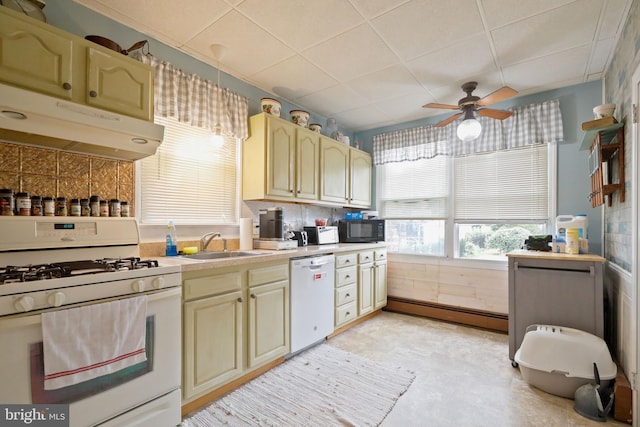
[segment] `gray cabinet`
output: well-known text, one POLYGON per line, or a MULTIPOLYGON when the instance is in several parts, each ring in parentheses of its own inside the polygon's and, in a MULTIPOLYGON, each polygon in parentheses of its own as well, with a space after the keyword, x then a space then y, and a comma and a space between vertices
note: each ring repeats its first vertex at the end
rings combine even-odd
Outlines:
POLYGON ((509 268, 509 357, 513 362, 515 354, 521 343, 528 326, 534 324, 545 324, 569 327, 581 330, 604 338, 603 293, 603 268, 604 258, 592 254, 576 255, 549 253, 530 251, 515 251, 508 254, 509 268))

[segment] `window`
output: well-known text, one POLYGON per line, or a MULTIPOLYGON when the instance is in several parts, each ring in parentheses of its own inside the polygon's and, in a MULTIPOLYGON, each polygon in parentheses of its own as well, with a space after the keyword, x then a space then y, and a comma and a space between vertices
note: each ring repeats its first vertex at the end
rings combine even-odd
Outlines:
POLYGON ((377 167, 378 181, 378 206, 381 217, 387 219, 387 240, 390 251, 397 252, 466 258, 503 260, 506 252, 520 247, 529 235, 546 234, 551 213, 549 203, 555 181, 550 157, 555 155, 555 144, 539 144, 524 147, 466 156, 454 157, 441 155, 433 158, 407 162, 388 163, 377 167))
POLYGON ((512 250, 521 248, 525 239, 530 235, 545 234, 549 215, 548 144, 538 144, 524 147, 454 158, 454 188, 455 256, 465 258, 502 259, 504 254, 512 250))
POLYGON ((165 136, 163 142, 155 155, 141 160, 139 169, 141 186, 140 197, 140 224, 166 224, 170 219, 179 224, 232 224, 237 222, 238 212, 237 172, 238 168, 237 154, 238 144, 236 138, 226 138, 222 147, 213 143, 210 132, 204 129, 181 123, 177 119, 156 117, 155 122, 165 126, 165 136))
POLYGON ((445 256, 445 231, 446 219, 449 213, 449 181, 450 159, 445 156, 438 156, 431 159, 424 159, 408 162, 388 163, 377 168, 379 178, 378 189, 379 210, 382 217, 386 219, 386 240, 389 244, 389 251, 441 256, 445 256))

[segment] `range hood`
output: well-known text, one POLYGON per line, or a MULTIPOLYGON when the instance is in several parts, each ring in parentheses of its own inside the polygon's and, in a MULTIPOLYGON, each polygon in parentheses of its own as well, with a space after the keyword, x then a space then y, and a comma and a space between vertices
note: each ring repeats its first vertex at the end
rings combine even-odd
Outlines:
POLYGON ((135 160, 155 154, 163 139, 164 127, 150 122, 78 104, 30 91, 6 85, 0 83, 0 140, 99 156, 127 160, 135 160))

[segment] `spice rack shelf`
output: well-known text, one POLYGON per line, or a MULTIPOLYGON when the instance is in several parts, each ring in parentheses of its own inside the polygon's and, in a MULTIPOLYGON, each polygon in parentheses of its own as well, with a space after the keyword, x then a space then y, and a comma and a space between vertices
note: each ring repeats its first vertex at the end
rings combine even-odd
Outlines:
POLYGON ((590 151, 589 158, 589 166, 591 182, 591 192, 589 197, 593 208, 604 204, 606 198, 608 206, 612 206, 612 194, 618 190, 620 203, 625 201, 625 189, 624 184, 625 180, 624 167, 624 123, 619 123, 613 125, 587 131, 583 140, 582 147, 588 146, 590 151), (617 164, 617 177, 614 173, 614 168, 617 164), (618 161, 613 163, 614 158, 618 161), (617 182, 613 182, 615 178, 617 182))

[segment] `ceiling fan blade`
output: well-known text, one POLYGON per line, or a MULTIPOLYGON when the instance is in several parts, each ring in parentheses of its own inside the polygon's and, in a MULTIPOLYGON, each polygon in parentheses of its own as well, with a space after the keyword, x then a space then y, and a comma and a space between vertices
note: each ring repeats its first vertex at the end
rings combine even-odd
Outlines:
POLYGON ((423 106, 423 108, 430 108, 447 109, 456 110, 460 108, 458 105, 443 104, 435 103, 428 103, 423 106))
POLYGON ((486 106, 509 98, 514 96, 518 94, 517 91, 509 87, 505 86, 478 100, 477 103, 478 106, 486 106))
POLYGON ((435 125, 433 126, 438 127, 443 127, 454 121, 458 118, 462 116, 464 113, 461 112, 453 115, 443 120, 435 125))
POLYGON ((476 113, 479 115, 484 116, 500 120, 503 120, 511 116, 513 113, 509 111, 493 109, 483 108, 476 110, 476 113))

